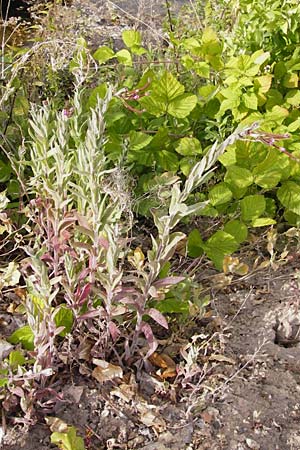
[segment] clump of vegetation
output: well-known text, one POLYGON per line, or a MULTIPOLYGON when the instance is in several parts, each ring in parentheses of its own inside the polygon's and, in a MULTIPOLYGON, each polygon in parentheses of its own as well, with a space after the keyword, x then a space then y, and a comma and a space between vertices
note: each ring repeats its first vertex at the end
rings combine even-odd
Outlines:
MULTIPOLYGON (((249 230, 276 225, 280 220, 298 226, 300 222, 299 148, 299 26, 288 13, 288 8, 300 9, 294 1, 285 2, 283 10, 276 2, 265 17, 267 0, 261 0, 250 8, 242 0, 232 18, 232 2, 218 2, 218 15, 212 14, 214 3, 208 1, 204 10, 195 3, 194 8, 204 16, 203 26, 191 31, 179 29, 173 22, 170 35, 171 48, 155 52, 144 47, 141 33, 134 30, 122 31, 124 48, 118 51, 103 45, 91 54, 84 39, 79 39, 74 49, 67 45, 60 61, 54 59, 59 42, 38 42, 29 50, 2 50, 0 138, 1 228, 3 253, 12 260, 2 261, 0 283, 1 292, 22 282, 22 300, 19 310, 23 315, 23 325, 1 342, 1 388, 6 410, 10 411, 10 399, 17 397, 27 423, 36 421, 36 405, 43 396, 54 398, 51 381, 63 364, 79 363, 77 352, 89 335, 89 346, 85 358, 90 369, 94 357, 109 362, 117 362, 122 371, 133 361, 146 361, 157 349, 156 331, 161 328, 168 330, 172 314, 184 321, 192 313, 200 318, 207 302, 193 273, 177 269, 176 258, 178 254, 194 258, 205 256, 217 269, 244 275, 250 268, 231 256, 247 239, 249 230), (194 217, 218 219, 219 228, 208 236, 192 226, 194 217), (150 219, 153 223, 149 238, 140 240, 137 224, 150 219), (38 56, 44 58, 39 67, 34 66, 34 90, 31 85, 31 67, 38 56), (189 233, 183 233, 183 225, 189 224, 189 233)), ((171 378, 181 383, 184 371, 174 370, 171 378)))

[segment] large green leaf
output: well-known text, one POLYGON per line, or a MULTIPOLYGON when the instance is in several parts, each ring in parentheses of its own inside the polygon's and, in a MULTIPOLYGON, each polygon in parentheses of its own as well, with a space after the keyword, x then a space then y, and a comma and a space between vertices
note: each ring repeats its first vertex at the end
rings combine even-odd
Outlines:
POLYGON ((249 186, 253 183, 253 177, 252 173, 248 169, 240 167, 235 165, 232 165, 228 167, 227 172, 224 179, 231 189, 231 187, 241 189, 247 188, 249 186))
POLYGON ((165 71, 159 81, 155 83, 155 95, 159 97, 162 101, 166 103, 170 103, 185 92, 185 88, 169 71, 165 71))
POLYGON ((223 260, 225 255, 229 255, 238 249, 238 244, 234 237, 230 234, 223 231, 218 231, 209 238, 205 245, 205 251, 207 255, 214 263, 217 269, 222 270, 223 264, 223 260))
POLYGON ((139 100, 142 106, 151 114, 156 116, 160 116, 168 113, 174 117, 181 118, 187 117, 197 104, 197 98, 195 95, 184 93, 185 89, 183 85, 169 72, 165 71, 160 80, 153 80, 151 87, 151 95, 143 97, 139 100))
POLYGON ((25 349, 29 350, 33 350, 34 348, 34 343, 33 345, 34 339, 34 335, 31 329, 28 325, 27 325, 18 329, 14 332, 11 335, 7 340, 12 344, 16 344, 21 343, 21 344, 25 349))
POLYGON ((21 366, 25 364, 26 360, 22 352, 18 350, 13 350, 15 351, 11 351, 9 355, 9 363, 10 367, 14 370, 15 369, 19 366, 21 366))
POLYGON ((233 220, 224 225, 224 231, 232 235, 238 243, 241 243, 247 239, 248 233, 248 229, 246 225, 238 220, 233 220))
POLYGON ((130 53, 127 49, 123 49, 119 51, 115 54, 115 55, 120 63, 125 65, 126 66, 132 66, 132 58, 130 53))
POLYGON ((220 205, 229 202, 232 198, 232 191, 227 187, 229 186, 225 183, 220 183, 216 185, 209 191, 208 199, 209 198, 211 204, 214 206, 220 205))
POLYGON ((242 219, 245 221, 251 221, 258 218, 259 217, 263 214, 266 208, 266 201, 264 197, 265 196, 260 195, 256 194, 258 195, 250 195, 243 198, 240 203, 242 219))
POLYGON ((244 93, 242 97, 244 104, 248 109, 257 110, 258 105, 258 101, 257 97, 254 92, 250 92, 248 93, 244 93))
POLYGON ((140 46, 141 44, 141 34, 139 31, 131 30, 124 30, 122 33, 122 39, 126 46, 130 48, 136 46, 140 46))
POLYGON ((300 185, 292 181, 288 181, 284 183, 283 183, 281 187, 278 189, 277 196, 280 201, 285 208, 290 211, 298 215, 300 215, 300 185))
POLYGON ((178 313, 182 314, 190 312, 189 311, 189 302, 186 300, 182 299, 182 300, 172 296, 168 297, 163 300, 155 303, 155 308, 160 311, 160 312, 165 314, 178 313))
POLYGON ((197 154, 201 154, 202 152, 201 144, 199 140, 195 138, 191 137, 185 137, 181 139, 180 139, 178 143, 175 148, 177 152, 181 155, 186 156, 193 156, 197 154))
POLYGON ((173 100, 168 106, 167 111, 168 113, 174 117, 179 118, 186 118, 195 107, 197 103, 197 99, 196 95, 190 94, 182 94, 182 95, 173 100))
POLYGON ((115 54, 113 50, 109 47, 107 46, 103 46, 99 48, 98 48, 93 55, 94 59, 96 59, 100 65, 106 62, 115 56, 115 54))
POLYGON ((132 130, 129 135, 130 141, 130 149, 135 150, 139 150, 145 147, 150 143, 153 138, 151 135, 141 132, 139 132, 132 130))
POLYGON ((63 326, 65 327, 63 331, 59 335, 63 337, 70 333, 73 325, 73 314, 71 310, 65 306, 61 305, 59 309, 54 318, 56 326, 59 327, 63 326))
POLYGON ((300 91, 297 89, 292 89, 294 90, 290 90, 285 97, 285 99, 287 103, 293 106, 299 106, 300 104, 300 91))
POLYGON ((271 149, 268 153, 265 159, 253 169, 254 183, 266 189, 270 189, 274 187, 278 184, 282 177, 283 173, 289 166, 289 160, 287 156, 283 155, 275 149, 271 149))
POLYGON ((203 254, 203 248, 204 244, 200 233, 198 229, 193 229, 190 233, 188 237, 187 247, 188 253, 189 256, 194 258, 198 257, 203 254))

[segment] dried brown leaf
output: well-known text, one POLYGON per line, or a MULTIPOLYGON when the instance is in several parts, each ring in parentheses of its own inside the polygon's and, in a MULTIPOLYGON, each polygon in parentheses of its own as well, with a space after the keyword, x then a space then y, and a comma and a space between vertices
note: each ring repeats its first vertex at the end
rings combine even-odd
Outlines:
POLYGON ((122 378, 123 374, 123 371, 121 367, 107 362, 108 361, 97 359, 93 359, 93 363, 98 365, 97 366, 94 370, 93 369, 92 375, 98 382, 103 383, 107 381, 109 381, 117 377, 122 378))
POLYGON ((52 432, 67 433, 69 429, 69 427, 64 421, 59 418, 48 416, 50 417, 45 417, 45 420, 47 424, 52 432))

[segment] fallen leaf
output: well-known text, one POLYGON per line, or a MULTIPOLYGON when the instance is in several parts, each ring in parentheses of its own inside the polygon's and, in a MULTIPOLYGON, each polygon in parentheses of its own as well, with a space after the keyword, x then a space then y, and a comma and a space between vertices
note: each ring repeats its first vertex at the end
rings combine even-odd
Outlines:
POLYGON ((176 368, 176 364, 170 356, 164 353, 160 354, 156 352, 154 352, 151 356, 150 354, 149 360, 154 366, 158 367, 163 370, 162 372, 158 372, 157 375, 162 378, 164 379, 171 378, 175 377, 177 374, 176 368))
POLYGON ((224 257, 223 262, 223 270, 225 274, 231 273, 242 276, 246 275, 249 271, 249 267, 247 264, 240 262, 239 258, 228 255, 224 257))
POLYGON ((160 433, 166 429, 166 423, 164 419, 162 418, 160 414, 154 411, 157 407, 157 406, 147 404, 140 402, 136 404, 137 408, 137 409, 140 414, 140 421, 145 425, 152 428, 156 431, 160 433))
POLYGON ((66 391, 66 392, 77 404, 79 403, 83 393, 84 389, 84 387, 82 386, 78 386, 72 385, 74 386, 70 386, 66 391))
POLYGON ((117 387, 110 392, 110 395, 115 396, 121 399, 127 403, 128 403, 133 400, 134 397, 136 393, 133 387, 133 386, 123 383, 117 387))
POLYGON ((213 276, 212 279, 212 283, 215 289, 222 289, 230 285, 232 281, 232 275, 225 275, 224 273, 220 273, 218 274, 213 276))
POLYGON ((12 350, 14 346, 8 342, 4 339, 0 339, 0 361, 7 357, 12 350))
POLYGON ((51 431, 54 432, 66 433, 67 432, 69 427, 64 421, 59 418, 48 416, 50 417, 45 417, 45 420, 51 431))
POLYGON ((97 359, 93 359, 93 363, 97 365, 97 367, 93 370, 92 375, 98 382, 103 383, 107 381, 111 380, 117 377, 121 379, 123 375, 123 371, 121 367, 116 365, 111 364, 104 360, 97 359))
POLYGON ((25 288, 17 287, 14 289, 14 293, 23 301, 25 301, 25 300, 27 296, 27 289, 25 288))
POLYGON ((91 358, 91 350, 93 343, 91 340, 85 339, 81 341, 78 348, 78 359, 83 360, 89 361, 91 358))

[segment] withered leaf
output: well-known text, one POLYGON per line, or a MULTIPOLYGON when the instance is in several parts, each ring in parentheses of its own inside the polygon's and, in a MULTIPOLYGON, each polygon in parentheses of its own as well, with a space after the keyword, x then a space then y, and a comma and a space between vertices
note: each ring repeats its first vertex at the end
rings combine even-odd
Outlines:
POLYGON ((121 367, 116 365, 111 364, 104 360, 97 360, 93 359, 94 364, 97 364, 97 367, 93 370, 92 375, 98 382, 103 383, 107 381, 111 380, 117 377, 122 378, 123 374, 123 371, 121 367))

